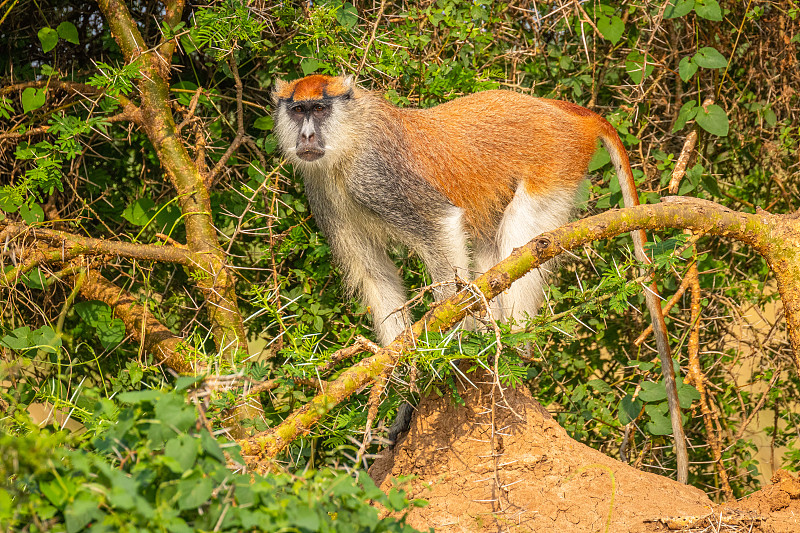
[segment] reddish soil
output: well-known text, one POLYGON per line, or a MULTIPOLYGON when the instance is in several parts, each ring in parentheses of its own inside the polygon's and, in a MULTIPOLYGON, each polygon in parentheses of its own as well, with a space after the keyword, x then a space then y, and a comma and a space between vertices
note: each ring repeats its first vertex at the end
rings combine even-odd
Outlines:
POLYGON ((477 383, 478 388, 468 385, 460 391, 467 405, 454 407, 449 397, 430 396, 421 401, 410 429, 393 450, 386 450, 370 469, 371 477, 385 490, 391 487, 395 477, 413 475, 414 479, 405 485, 410 497, 426 499, 430 505, 412 510, 408 523, 419 529, 433 528, 438 532, 497 532, 514 531, 537 532, 646 532, 674 530, 720 532, 747 531, 768 533, 800 532, 800 483, 787 472, 778 472, 771 486, 743 500, 720 507, 715 506, 702 491, 658 475, 642 472, 571 439, 527 391, 507 389, 494 405, 495 431, 492 438, 492 383, 477 383))

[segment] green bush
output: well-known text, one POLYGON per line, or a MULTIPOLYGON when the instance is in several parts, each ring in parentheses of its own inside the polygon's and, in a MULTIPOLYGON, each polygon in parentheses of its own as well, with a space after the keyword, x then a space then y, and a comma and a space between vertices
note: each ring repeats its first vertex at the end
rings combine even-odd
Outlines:
POLYGON ((378 506, 401 512, 410 505, 403 492, 395 488, 386 496, 363 471, 348 475, 327 470, 260 475, 236 472, 242 462, 237 445, 215 439, 202 424, 195 408, 180 393, 151 390, 119 394, 115 401, 101 400, 93 413, 91 434, 81 438, 31 427, 0 435, 0 474, 5 479, 0 496, 0 523, 5 529, 33 531, 188 532, 196 531, 415 532, 401 520, 378 517, 378 506))

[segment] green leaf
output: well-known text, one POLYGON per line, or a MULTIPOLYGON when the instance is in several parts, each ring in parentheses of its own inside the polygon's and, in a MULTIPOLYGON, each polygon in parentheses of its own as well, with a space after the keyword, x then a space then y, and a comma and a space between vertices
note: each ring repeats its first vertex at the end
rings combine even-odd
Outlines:
POLYGON ((173 428, 179 431, 186 431, 194 425, 197 419, 197 415, 194 406, 186 404, 182 396, 175 394, 167 395, 155 404, 155 417, 165 425, 173 428))
POLYGON ((90 496, 82 494, 71 504, 67 508, 64 513, 66 529, 68 533, 74 533, 80 531, 94 519, 102 514, 99 508, 100 502, 90 496))
POLYGON ((48 482, 39 482, 39 489, 46 498, 58 508, 62 508, 66 502, 69 495, 67 491, 60 481, 56 479, 48 482))
POLYGON ((695 0, 671 0, 669 5, 666 8, 664 12, 664 18, 667 19, 682 17, 691 12, 695 5, 695 0))
POLYGON ((336 13, 336 18, 340 25, 350 30, 358 23, 358 13, 355 7, 350 3, 346 1, 336 13))
POLYGON ((692 61, 701 67, 711 69, 724 68, 727 64, 727 59, 718 51, 712 47, 703 47, 697 51, 697 53, 693 56, 692 61))
POLYGON ((27 287, 38 290, 43 290, 47 285, 47 279, 45 274, 40 268, 36 268, 29 272, 21 274, 21 278, 23 282, 27 287))
POLYGON ((106 324, 111 321, 111 316, 112 312, 110 306, 101 301, 93 300, 91 301, 78 302, 74 305, 74 309, 81 319, 89 325, 93 327, 97 327, 101 324, 106 324))
POLYGON ((700 399, 700 395, 699 391, 692 386, 688 384, 684 383, 680 383, 678 387, 678 396, 680 407, 684 409, 691 407, 692 402, 700 399))
POLYGON ((682 58, 680 62, 678 67, 678 71, 679 75, 684 82, 688 81, 697 71, 699 67, 696 63, 694 63, 691 57, 687 56, 682 58))
POLYGON ((221 463, 225 463, 226 459, 222 449, 218 442, 210 433, 203 431, 200 436, 201 444, 204 451, 211 456, 217 459, 221 463))
MULTIPOLYGON (((171 90, 177 90, 176 98, 179 103, 184 106, 189 106, 194 95, 193 93, 198 89, 198 85, 189 81, 182 80, 171 85, 171 90)), ((202 90, 198 100, 201 104, 208 101, 206 97, 202 95, 202 90)))
POLYGON ((713 21, 722 21, 723 19, 722 10, 717 0, 697 0, 694 9, 697 15, 702 18, 713 21))
POLYGON ((320 66, 320 62, 313 58, 306 58, 301 61, 300 65, 303 72, 306 76, 311 74, 317 70, 320 66))
POLYGON ((138 226, 145 226, 151 218, 152 210, 155 206, 155 202, 151 199, 146 197, 137 200, 130 204, 122 213, 122 217, 132 224, 138 226))
POLYGON ((668 435, 672 433, 672 426, 670 418, 666 413, 668 409, 668 403, 664 402, 656 405, 647 405, 645 409, 651 420, 646 427, 649 432, 654 435, 668 435))
POLYGON ((620 401, 618 416, 621 424, 626 425, 637 418, 640 412, 642 405, 642 401, 638 399, 634 399, 632 395, 628 394, 620 401))
POLYGON ((134 509, 138 503, 134 497, 136 493, 134 488, 127 490, 123 487, 115 486, 111 488, 108 494, 108 500, 111 505, 119 509, 128 510, 134 509))
POLYGON ((687 122, 695 117, 698 111, 697 102, 694 100, 690 100, 682 105, 675 123, 673 126, 672 131, 674 133, 680 130, 685 126, 687 122))
POLYGON ((9 187, 0 187, 0 211, 7 213, 15 213, 23 204, 23 198, 15 188, 9 187))
POLYGON ((177 492, 179 509, 183 510, 196 508, 207 502, 213 491, 213 484, 211 480, 207 478, 190 478, 179 481, 178 485, 178 490, 177 492))
POLYGON ((256 129, 263 130, 272 130, 274 123, 273 118, 268 115, 266 116, 262 116, 255 120, 253 125, 256 129))
POLYGON ((148 389, 148 390, 124 392, 117 395, 116 397, 120 402, 133 404, 137 404, 147 402, 155 402, 163 397, 165 394, 158 390, 148 389))
POLYGON ((181 45, 183 46, 184 50, 187 54, 191 53, 197 50, 197 48, 194 43, 190 35, 188 34, 184 34, 180 36, 181 45))
POLYGON ((320 531, 320 518, 317 511, 312 507, 305 507, 291 506, 287 511, 287 519, 300 531, 320 531))
POLYGON ((52 50, 57 45, 58 39, 58 35, 57 31, 51 28, 47 27, 42 27, 39 31, 37 35, 41 43, 43 51, 46 53, 52 50))
POLYGON ((679 188, 678 195, 682 196, 686 195, 692 191, 696 188, 696 184, 690 180, 684 179, 681 183, 679 188))
POLYGON ((43 222, 45 218, 44 213, 42 207, 35 203, 30 206, 30 207, 25 204, 21 205, 19 210, 20 214, 24 221, 28 224, 33 224, 43 222))
POLYGON ((777 122, 777 117, 771 107, 767 107, 763 110, 762 115, 765 121, 768 125, 772 127, 776 126, 777 122))
POLYGON ((180 376, 176 381, 175 390, 180 391, 186 390, 193 385, 203 380, 205 376, 199 375, 197 376, 180 376))
POLYGON ((621 18, 614 16, 610 18, 604 15, 598 18, 597 23, 597 27, 603 37, 615 45, 619 42, 624 32, 625 26, 621 18))
POLYGON ((655 366, 654 363, 644 361, 632 360, 627 360, 627 364, 631 366, 637 367, 643 371, 646 372, 653 368, 655 366))
POLYGON ((717 182, 714 177, 707 173, 703 173, 701 176, 701 181, 705 190, 713 195, 714 197, 721 198, 724 196, 720 190, 717 182))
POLYGON ((114 347, 123 341, 125 337, 125 324, 120 318, 114 318, 112 321, 99 323, 96 327, 97 334, 103 348, 108 350, 114 347))
POLYGON ((43 106, 46 99, 46 88, 37 88, 29 87, 24 89, 21 96, 21 101, 23 108, 23 112, 27 113, 43 106))
POLYGON ((699 108, 695 118, 697 123, 705 130, 709 133, 723 137, 728 135, 729 127, 729 123, 727 115, 720 106, 714 104, 709 106, 707 110, 699 108))
POLYGON ((270 154, 276 150, 278 142, 277 139, 273 134, 270 134, 258 140, 257 144, 259 144, 266 153, 270 154))
POLYGON ((590 387, 599 392, 610 392, 611 388, 606 382, 601 379, 593 379, 587 382, 590 387))
POLYGON ((405 506, 406 497, 404 492, 396 488, 392 488, 388 495, 389 501, 391 508, 397 511, 402 510, 405 506))
POLYGON ((57 353, 60 349, 62 345, 62 341, 61 337, 52 327, 45 325, 34 331, 31 335, 32 344, 45 353, 57 353))
POLYGON ((674 251, 679 246, 685 241, 681 239, 669 238, 661 241, 646 245, 646 249, 653 255, 660 255, 670 253, 674 251))
POLYGON ((75 44, 79 44, 79 38, 77 29, 73 23, 67 21, 63 21, 57 28, 57 32, 58 36, 70 43, 75 44))
POLYGON ((198 440, 188 435, 180 435, 169 440, 166 444, 164 450, 164 454, 168 457, 175 459, 178 463, 183 471, 188 471, 194 464, 198 454, 200 444, 198 440))
POLYGON ((610 156, 608 152, 602 144, 599 149, 595 152, 589 164, 588 171, 593 172, 603 167, 610 162, 610 156))
POLYGON ((33 345, 30 338, 31 334, 31 330, 29 326, 23 326, 13 330, 10 334, 6 335, 0 340, 0 344, 4 345, 13 350, 18 351, 23 351, 28 349, 33 345))
POLYGON ((627 57, 625 67, 628 74, 634 82, 634 83, 639 84, 648 76, 653 72, 654 68, 653 59, 648 54, 646 65, 644 55, 634 49, 627 57))
POLYGON ((138 384, 142 379, 144 375, 143 368, 138 362, 132 361, 126 365, 129 373, 130 379, 132 384, 138 384))
POLYGON ((641 390, 638 396, 639 399, 646 402, 656 402, 664 400, 666 397, 666 390, 663 381, 658 383, 650 382, 643 382, 641 385, 641 390))

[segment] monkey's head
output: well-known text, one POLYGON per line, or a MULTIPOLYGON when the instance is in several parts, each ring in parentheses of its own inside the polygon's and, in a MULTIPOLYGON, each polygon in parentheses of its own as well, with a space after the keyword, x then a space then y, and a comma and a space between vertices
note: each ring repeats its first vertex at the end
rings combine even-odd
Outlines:
POLYGON ((277 81, 273 94, 275 106, 275 131, 282 149, 291 162, 306 168, 312 168, 334 164, 350 145, 354 130, 360 122, 357 111, 359 107, 357 100, 365 93, 356 87, 352 76, 342 77, 334 77, 322 75, 312 75, 291 82, 277 81))

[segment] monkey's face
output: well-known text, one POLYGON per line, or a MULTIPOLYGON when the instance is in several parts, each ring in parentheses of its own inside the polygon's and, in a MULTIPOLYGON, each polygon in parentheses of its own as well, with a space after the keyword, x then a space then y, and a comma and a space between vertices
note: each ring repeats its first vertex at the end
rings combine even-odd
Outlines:
POLYGON ((313 162, 325 156, 325 136, 323 132, 323 127, 331 114, 332 103, 324 100, 310 100, 312 101, 292 102, 288 103, 288 116, 298 130, 294 152, 297 157, 304 161, 313 162))
POLYGON ((312 75, 289 83, 278 81, 273 96, 276 104, 275 121, 275 131, 282 149, 292 162, 309 170, 332 166, 347 149, 348 129, 345 125, 352 122, 351 117, 354 111, 354 84, 351 78, 312 75))

